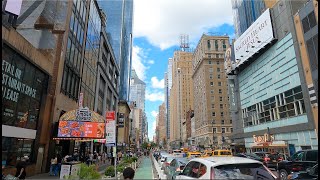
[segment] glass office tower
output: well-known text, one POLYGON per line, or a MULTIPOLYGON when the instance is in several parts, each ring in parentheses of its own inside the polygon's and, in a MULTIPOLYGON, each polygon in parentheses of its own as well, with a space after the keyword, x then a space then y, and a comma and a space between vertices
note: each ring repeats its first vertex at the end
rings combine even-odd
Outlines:
POLYGON ((120 67, 120 86, 119 99, 128 101, 130 92, 129 93, 130 85, 129 83, 130 79, 131 67, 132 55, 131 57, 132 51, 132 34, 133 12, 133 0, 98 0, 99 7, 103 10, 107 17, 106 26, 106 30, 108 35, 111 40, 111 44, 115 55, 116 61, 120 67))
POLYGON ((264 0, 231 0, 232 2, 233 13, 234 23, 234 27, 236 32, 236 36, 237 38, 242 35, 259 16, 263 13, 266 8, 266 6, 264 0))

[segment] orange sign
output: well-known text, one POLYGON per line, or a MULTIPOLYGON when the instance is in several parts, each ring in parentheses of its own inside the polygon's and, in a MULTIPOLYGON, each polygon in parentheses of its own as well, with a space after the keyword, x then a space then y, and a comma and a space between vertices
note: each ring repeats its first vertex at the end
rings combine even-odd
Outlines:
POLYGON ((105 125, 104 123, 90 122, 67 121, 59 121, 58 136, 59 137, 72 137, 91 138, 105 138, 105 125))
POLYGON ((106 114, 106 119, 110 121, 111 120, 115 120, 115 111, 107 111, 106 114))

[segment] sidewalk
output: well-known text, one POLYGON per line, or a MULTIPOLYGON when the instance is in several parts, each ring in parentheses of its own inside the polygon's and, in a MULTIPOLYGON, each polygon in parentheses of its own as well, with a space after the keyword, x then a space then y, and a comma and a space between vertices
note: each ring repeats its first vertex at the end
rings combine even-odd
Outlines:
POLYGON ((142 161, 138 169, 136 170, 134 179, 153 179, 153 169, 151 159, 148 157, 143 157, 142 161))
MULTIPOLYGON (((49 179, 47 180, 55 179, 59 179, 59 176, 49 176, 49 173, 45 173, 41 174, 38 174, 34 176, 28 177, 25 179, 41 179, 45 180, 49 179)), ((109 167, 110 163, 108 161, 107 163, 100 166, 99 166, 98 170, 101 175, 103 176, 108 165, 109 167)))

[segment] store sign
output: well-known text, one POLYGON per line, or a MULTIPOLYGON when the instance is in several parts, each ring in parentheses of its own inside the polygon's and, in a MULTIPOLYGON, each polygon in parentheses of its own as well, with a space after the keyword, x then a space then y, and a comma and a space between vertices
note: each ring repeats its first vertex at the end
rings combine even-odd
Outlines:
POLYGON ((118 123, 118 127, 124 127, 124 122, 125 118, 123 113, 119 113, 118 123))
POLYGON ((237 65, 237 67, 244 63, 244 62, 255 54, 261 49, 264 47, 274 39, 273 29, 271 19, 270 13, 270 9, 268 9, 241 35, 236 41, 235 40, 234 47, 235 57, 237 65))
POLYGON ((80 106, 78 110, 77 108, 76 115, 76 121, 91 121, 92 114, 88 107, 83 108, 81 107, 80 106))
POLYGON ((92 122, 87 122, 69 121, 59 121, 58 133, 58 137, 64 137, 83 138, 106 138, 104 137, 105 133, 105 125, 104 123, 92 122))
POLYGON ((17 103, 19 98, 19 94, 23 94, 33 98, 36 98, 37 90, 27 84, 26 85, 23 81, 23 76, 24 72, 15 66, 11 64, 5 60, 2 60, 2 94, 4 99, 17 103))
POLYGON ((228 83, 229 87, 228 92, 229 90, 229 97, 230 111, 237 111, 236 101, 235 90, 235 86, 234 79, 228 79, 228 83))
POLYGON ((270 135, 270 138, 269 136, 266 132, 264 135, 260 136, 253 135, 254 144, 255 143, 262 143, 271 142, 275 140, 274 135, 270 135), (268 141, 269 140, 271 141, 268 141))
POLYGON ((115 145, 116 141, 116 126, 115 115, 115 111, 107 111, 106 114, 106 146, 108 146, 115 145))
POLYGON ((71 167, 71 165, 65 165, 65 164, 61 166, 60 175, 60 179, 67 179, 69 177, 71 169, 70 171, 71 167))

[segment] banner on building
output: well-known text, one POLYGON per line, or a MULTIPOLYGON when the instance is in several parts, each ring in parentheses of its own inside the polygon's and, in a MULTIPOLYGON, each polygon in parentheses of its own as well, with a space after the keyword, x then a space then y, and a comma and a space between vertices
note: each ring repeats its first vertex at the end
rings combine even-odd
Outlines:
POLYGON ((106 145, 107 147, 112 146, 114 146, 116 143, 116 126, 115 115, 115 111, 107 111, 106 114, 106 145))
POLYGON ((246 61, 255 54, 259 52, 259 50, 263 48, 272 41, 274 40, 274 36, 272 23, 271 20, 270 9, 266 9, 266 10, 248 29, 235 41, 234 46, 235 58, 237 65, 237 67, 244 63, 246 61))
POLYGON ((233 78, 234 77, 229 75, 228 78, 228 85, 229 97, 230 111, 232 112, 237 111, 236 95, 235 94, 235 83, 233 78))

